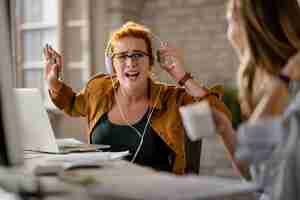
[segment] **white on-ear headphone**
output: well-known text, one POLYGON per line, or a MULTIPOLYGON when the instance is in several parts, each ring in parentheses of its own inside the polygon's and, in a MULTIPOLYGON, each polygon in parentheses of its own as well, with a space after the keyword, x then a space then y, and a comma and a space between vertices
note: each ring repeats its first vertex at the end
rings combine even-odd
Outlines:
POLYGON ((105 50, 105 63, 106 71, 108 74, 112 74, 113 72, 112 54, 112 51, 111 40, 109 40, 107 46, 105 50))
POLYGON ((108 74, 112 74, 113 72, 112 61, 111 57, 107 56, 105 56, 105 63, 106 71, 108 74))

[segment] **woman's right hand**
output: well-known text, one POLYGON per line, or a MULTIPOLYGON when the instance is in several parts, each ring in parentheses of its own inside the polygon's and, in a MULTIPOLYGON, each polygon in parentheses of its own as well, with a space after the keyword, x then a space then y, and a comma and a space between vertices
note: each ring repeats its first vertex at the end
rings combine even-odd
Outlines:
POLYGON ((59 78, 59 73, 62 69, 62 56, 54 50, 51 46, 47 45, 44 47, 43 52, 45 61, 44 78, 47 82, 50 90, 59 91, 61 87, 61 83, 58 78, 59 78))

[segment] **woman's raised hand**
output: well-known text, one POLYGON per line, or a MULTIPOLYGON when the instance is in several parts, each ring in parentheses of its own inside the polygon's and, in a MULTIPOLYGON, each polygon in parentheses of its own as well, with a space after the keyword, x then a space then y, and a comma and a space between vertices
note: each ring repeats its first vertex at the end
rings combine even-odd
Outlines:
POLYGON ((50 45, 45 45, 47 46, 43 48, 43 53, 45 62, 44 77, 47 82, 50 89, 58 91, 61 85, 59 81, 59 73, 62 69, 62 59, 61 55, 54 50, 50 45))
POLYGON ((168 44, 165 44, 161 46, 159 50, 160 56, 160 64, 161 68, 168 72, 177 82, 182 79, 182 78, 185 74, 185 71, 183 67, 184 63, 183 62, 183 55, 181 50, 177 48, 173 47, 168 44))

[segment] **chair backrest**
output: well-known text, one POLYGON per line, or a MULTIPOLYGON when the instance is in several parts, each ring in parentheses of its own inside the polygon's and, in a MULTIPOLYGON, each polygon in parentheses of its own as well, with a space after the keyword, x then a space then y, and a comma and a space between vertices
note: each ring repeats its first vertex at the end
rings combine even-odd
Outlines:
POLYGON ((201 149, 202 144, 202 140, 194 141, 195 142, 191 141, 186 135, 185 139, 185 143, 186 159, 186 173, 189 174, 199 174, 200 168, 201 149))

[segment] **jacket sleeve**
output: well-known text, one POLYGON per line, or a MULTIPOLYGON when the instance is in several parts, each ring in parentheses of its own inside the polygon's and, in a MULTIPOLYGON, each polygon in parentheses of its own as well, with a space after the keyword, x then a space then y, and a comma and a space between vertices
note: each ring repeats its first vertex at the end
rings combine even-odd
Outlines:
POLYGON ((88 102, 88 93, 86 88, 83 88, 79 93, 75 93, 70 87, 65 84, 63 84, 62 88, 57 92, 55 92, 49 91, 49 94, 52 101, 58 108, 62 110, 67 114, 71 116, 81 116, 83 117, 87 115, 88 105, 87 100, 88 102))
POLYGON ((208 90, 209 91, 208 94, 203 97, 193 97, 189 95, 186 95, 184 99, 184 104, 187 104, 195 102, 199 102, 205 100, 207 100, 211 107, 223 113, 231 120, 232 120, 232 116, 230 111, 227 107, 222 100, 223 94, 223 86, 219 85, 214 85, 216 86, 209 87, 208 90))

